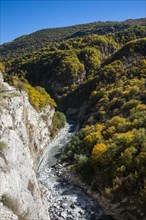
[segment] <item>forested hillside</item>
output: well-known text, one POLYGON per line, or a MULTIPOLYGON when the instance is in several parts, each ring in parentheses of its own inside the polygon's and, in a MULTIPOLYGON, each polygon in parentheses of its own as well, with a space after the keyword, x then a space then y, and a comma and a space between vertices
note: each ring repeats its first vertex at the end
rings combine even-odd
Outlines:
POLYGON ((82 119, 84 125, 80 132, 73 138, 71 143, 68 144, 65 150, 63 160, 72 165, 78 174, 89 186, 94 191, 100 192, 105 197, 110 200, 111 203, 116 204, 120 202, 121 214, 125 216, 125 219, 133 219, 132 216, 136 219, 145 219, 146 215, 145 209, 146 197, 146 166, 146 97, 146 62, 145 58, 146 54, 144 51, 146 47, 146 39, 130 42, 127 46, 134 49, 135 50, 130 49, 129 56, 126 51, 126 45, 124 46, 125 50, 124 56, 118 57, 119 51, 110 59, 112 60, 117 57, 121 58, 103 66, 99 71, 99 75, 83 86, 83 88, 70 97, 70 103, 77 108, 80 106, 80 102, 85 103, 81 107, 78 116, 80 121, 82 119), (139 52, 140 52, 137 48, 141 48, 141 56, 139 52), (139 46, 145 44, 143 48, 139 46), (75 100, 74 104, 71 100, 75 100))
MULTIPOLYGON (((95 22, 86 24, 76 25, 68 27, 60 28, 50 28, 41 30, 28 35, 25 35, 18 38, 11 42, 7 43, 4 44, 0 46, 0 54, 2 55, 3 59, 8 59, 11 57, 17 57, 18 55, 27 54, 30 52, 37 50, 44 47, 47 47, 54 42, 57 42, 68 39, 73 38, 85 36, 92 34, 104 35, 106 34, 120 32, 118 31, 122 32, 119 34, 122 40, 126 39, 129 35, 133 36, 133 31, 131 30, 123 37, 122 31, 126 30, 131 27, 135 27, 139 29, 139 25, 146 25, 146 21, 145 17, 140 19, 133 19, 127 20, 123 22, 95 22)), ((137 30, 141 36, 143 34, 141 31, 137 30)))
MULTIPOLYGON (((44 87, 51 95, 57 103, 58 109, 63 111, 70 118, 78 119, 81 130, 74 136, 71 142, 67 145, 62 158, 76 173, 95 193, 99 193, 104 197, 108 199, 110 203, 118 205, 121 211, 121 215, 126 219, 140 219, 144 220, 146 216, 145 203, 146 205, 146 32, 145 19, 131 20, 123 22, 101 22, 75 26, 61 29, 50 29, 40 31, 1 46, 1 60, 5 63, 6 69, 5 79, 9 82, 21 89, 21 82, 29 91, 30 87, 27 81, 37 88, 33 92, 34 97, 37 89, 47 97, 46 94, 39 86, 44 87)), ((49 97, 50 102, 55 106, 55 102, 49 97)))

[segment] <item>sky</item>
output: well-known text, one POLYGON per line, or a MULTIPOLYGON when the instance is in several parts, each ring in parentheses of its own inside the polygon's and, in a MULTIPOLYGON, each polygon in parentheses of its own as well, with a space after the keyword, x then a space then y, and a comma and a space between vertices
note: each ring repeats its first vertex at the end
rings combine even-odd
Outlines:
POLYGON ((47 0, 10 0, 0 0, 0 44, 13 40, 16 38, 26 34, 29 34, 38 30, 46 28, 55 27, 61 27, 68 26, 76 24, 80 24, 97 21, 121 21, 132 18, 132 19, 146 17, 146 0, 83 0, 63 0, 53 0, 55 1, 47 0))

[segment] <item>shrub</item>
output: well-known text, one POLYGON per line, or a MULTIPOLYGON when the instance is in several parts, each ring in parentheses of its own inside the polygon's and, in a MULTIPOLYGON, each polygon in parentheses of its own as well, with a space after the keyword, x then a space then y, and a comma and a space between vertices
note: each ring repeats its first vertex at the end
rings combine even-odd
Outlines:
POLYGON ((124 146, 128 146, 131 145, 134 139, 134 135, 133 131, 128 131, 130 132, 122 133, 117 133, 114 135, 114 139, 118 146, 119 145, 120 147, 120 145, 124 146))
POLYGON ((0 141, 0 150, 3 150, 6 146, 4 142, 0 141))
POLYGON ((108 125, 109 127, 114 126, 115 127, 117 132, 123 132, 127 131, 128 128, 130 123, 127 119, 120 116, 113 116, 115 117, 111 118, 112 119, 108 121, 108 125))
POLYGON ((0 71, 2 71, 2 73, 5 69, 5 68, 4 64, 0 62, 0 71))
POLYGON ((81 154, 79 155, 78 155, 76 159, 77 159, 77 164, 76 169, 79 174, 84 181, 89 184, 92 182, 93 174, 94 171, 89 159, 88 158, 86 155, 81 154))
POLYGON ((107 148, 106 144, 102 143, 100 143, 95 145, 94 146, 94 147, 92 151, 92 159, 94 160, 95 158, 95 160, 103 153, 107 150, 107 148))
POLYGON ((99 142, 102 138, 101 132, 99 131, 95 131, 97 132, 92 132, 92 133, 88 135, 83 139, 85 147, 90 150, 92 149, 95 144, 95 142, 96 144, 98 140, 99 142))
POLYGON ((107 128, 106 131, 103 132, 104 136, 104 137, 108 139, 108 138, 112 137, 115 132, 116 131, 115 126, 111 126, 107 128))
POLYGON ((112 101, 108 103, 108 107, 111 111, 116 108, 120 109, 124 104, 125 103, 125 99, 124 98, 120 98, 120 99, 116 97, 115 98, 114 97, 112 101))
POLYGON ((94 94, 94 98, 97 100, 95 101, 99 101, 105 94, 106 96, 106 90, 103 88, 100 89, 100 90, 95 93, 94 94))
POLYGON ((33 87, 29 84, 24 83, 24 88, 28 94, 30 102, 37 110, 39 110, 45 107, 50 104, 51 106, 56 107, 56 103, 55 102, 45 90, 46 89, 36 86, 38 87, 33 87))
POLYGON ((58 111, 57 110, 54 114, 52 121, 53 127, 52 132, 52 136, 54 136, 57 132, 57 131, 65 126, 66 120, 66 115, 65 117, 64 113, 58 111))
POLYGON ((8 194, 4 194, 1 196, 1 200, 0 200, 3 204, 5 206, 10 209, 11 209, 14 214, 18 215, 18 204, 16 200, 9 195, 8 194))
POLYGON ((124 104, 123 106, 123 110, 125 113, 129 113, 129 110, 133 108, 137 107, 140 102, 141 101, 131 99, 131 100, 124 104))
POLYGON ((36 110, 40 110, 48 105, 50 105, 54 107, 57 107, 56 102, 50 96, 46 91, 45 89, 39 86, 34 87, 29 84, 26 79, 22 77, 20 78, 16 75, 11 77, 10 76, 9 83, 12 85, 21 91, 21 90, 25 90, 27 92, 29 99, 30 102, 36 110))
POLYGON ((134 147, 130 147, 126 149, 125 150, 122 154, 121 152, 121 155, 122 161, 124 165, 129 165, 133 159, 134 155, 137 153, 137 149, 134 147))

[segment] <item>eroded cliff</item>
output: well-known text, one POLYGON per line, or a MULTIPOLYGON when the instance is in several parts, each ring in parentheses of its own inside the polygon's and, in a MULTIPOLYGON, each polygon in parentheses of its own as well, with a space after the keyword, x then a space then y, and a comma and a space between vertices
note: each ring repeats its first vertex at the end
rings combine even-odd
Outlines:
POLYGON ((2 73, 0 71, 0 219, 15 219, 44 220, 49 219, 45 197, 45 188, 37 182, 35 171, 38 162, 44 150, 50 141, 51 137, 51 130, 52 120, 55 110, 50 105, 42 111, 38 112, 30 105, 26 92, 17 90, 13 87, 3 81, 2 73))

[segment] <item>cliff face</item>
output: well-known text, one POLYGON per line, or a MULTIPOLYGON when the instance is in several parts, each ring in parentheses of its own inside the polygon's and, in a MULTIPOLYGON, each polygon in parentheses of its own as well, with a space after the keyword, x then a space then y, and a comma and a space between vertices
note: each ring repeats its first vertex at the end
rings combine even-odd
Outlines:
POLYGON ((50 140, 50 130, 54 113, 54 109, 50 106, 49 106, 39 114, 29 103, 27 94, 24 92, 20 92, 16 90, 3 81, 2 75, 0 72, 0 143, 0 219, 15 219, 44 220, 49 219, 47 208, 44 196, 45 190, 42 185, 38 184, 36 179, 35 170, 40 157, 44 149, 48 144, 50 140))

